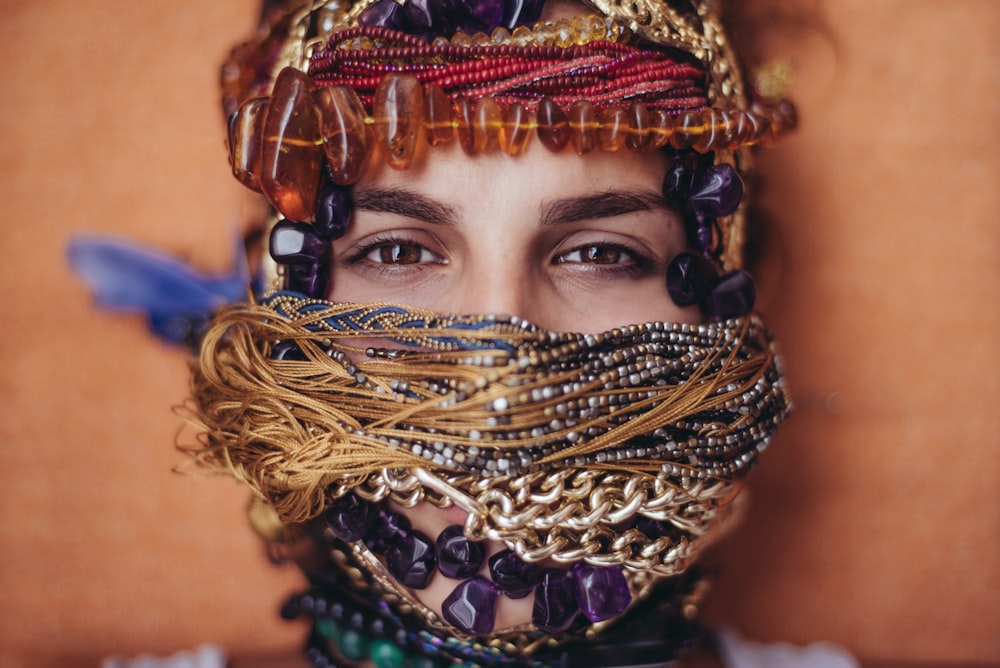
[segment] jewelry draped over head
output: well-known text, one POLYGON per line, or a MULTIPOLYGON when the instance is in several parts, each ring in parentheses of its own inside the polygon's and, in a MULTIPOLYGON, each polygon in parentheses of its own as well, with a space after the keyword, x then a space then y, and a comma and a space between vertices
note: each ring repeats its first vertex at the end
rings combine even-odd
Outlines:
POLYGON ((629 665, 668 661, 690 641, 704 585, 692 562, 732 517, 742 480, 790 410, 770 334, 754 311, 755 288, 742 262, 744 173, 750 145, 767 145, 796 124, 794 107, 786 101, 753 99, 710 0, 587 0, 583 14, 540 21, 545 0, 285 0, 267 0, 258 36, 234 50, 222 73, 231 169, 242 184, 263 194, 270 206, 264 295, 218 312, 206 334, 193 373, 191 416, 204 429, 192 455, 202 466, 234 476, 254 490, 253 524, 273 545, 310 536, 324 547, 328 561, 310 574, 311 591, 290 601, 283 614, 315 618, 308 656, 317 667, 372 658, 378 665, 629 665), (351 188, 375 158, 405 170, 441 144, 457 142, 469 157, 501 150, 516 159, 534 139, 548 151, 662 151, 669 159, 661 195, 685 222, 691 250, 672 258, 664 286, 676 304, 701 306, 705 324, 642 323, 592 335, 546 332, 516 317, 452 316, 391 304, 328 303, 331 248, 352 223, 351 188), (465 520, 430 538, 396 510, 422 502, 464 511, 465 520), (499 599, 533 596, 531 623, 497 629, 494 613, 499 599), (428 608, 417 594, 437 575, 457 582, 439 611, 428 608), (487 560, 485 540, 505 546, 487 560))
MULTIPOLYGON (((279 11, 266 12, 258 38, 235 49, 223 70, 223 105, 229 117, 229 151, 234 175, 247 187, 262 192, 283 220, 310 225, 329 241, 344 233, 349 217, 349 197, 338 191, 358 180, 374 154, 398 170, 407 168, 418 155, 418 144, 433 146, 458 141, 469 156, 500 150, 516 156, 533 136, 549 150, 585 154, 593 150, 690 150, 709 155, 711 163, 744 171, 750 162, 745 147, 770 143, 796 125, 795 108, 785 100, 748 99, 739 66, 710 0, 644 0, 632 3, 594 1, 583 3, 599 13, 536 23, 544 3, 365 0, 353 3, 309 1, 288 3, 279 11)), ((705 251, 724 270, 739 269, 744 235, 742 209, 734 208, 691 223, 705 228, 705 251)), ((326 283, 301 265, 287 277, 285 284, 320 298, 326 283)))

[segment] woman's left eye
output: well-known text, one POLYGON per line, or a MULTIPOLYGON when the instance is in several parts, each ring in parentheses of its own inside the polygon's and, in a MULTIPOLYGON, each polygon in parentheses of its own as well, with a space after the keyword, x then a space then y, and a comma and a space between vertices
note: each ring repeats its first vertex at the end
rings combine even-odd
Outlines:
POLYGON ((627 251, 617 246, 594 244, 580 247, 556 257, 555 264, 572 263, 606 265, 613 265, 634 263, 636 259, 627 251))

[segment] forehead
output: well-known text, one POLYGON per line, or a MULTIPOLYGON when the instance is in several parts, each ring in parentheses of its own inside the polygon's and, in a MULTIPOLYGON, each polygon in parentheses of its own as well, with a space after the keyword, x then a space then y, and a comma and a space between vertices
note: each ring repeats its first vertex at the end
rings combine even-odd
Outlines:
POLYGON ((523 155, 511 156, 499 151, 483 155, 467 156, 455 142, 448 145, 425 149, 407 170, 394 170, 380 160, 374 160, 356 187, 396 188, 417 192, 445 202, 476 207, 503 202, 510 206, 531 205, 550 200, 586 196, 613 190, 642 190, 659 195, 667 166, 667 158, 659 152, 641 153, 621 151, 612 153, 596 151, 585 156, 579 156, 569 148, 556 154, 535 143, 529 145, 523 155))

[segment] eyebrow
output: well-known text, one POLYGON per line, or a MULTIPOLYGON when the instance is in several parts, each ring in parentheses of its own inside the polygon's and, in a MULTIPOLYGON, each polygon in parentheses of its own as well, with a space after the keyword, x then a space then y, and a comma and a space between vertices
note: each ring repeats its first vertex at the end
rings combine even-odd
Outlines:
POLYGON ((540 225, 547 226, 614 217, 640 211, 655 209, 670 209, 665 199, 659 194, 645 190, 611 190, 603 193, 581 197, 554 200, 541 206, 540 225))
POLYGON ((354 208, 375 212, 391 213, 431 224, 453 226, 458 223, 458 216, 454 208, 406 189, 369 187, 355 189, 352 195, 354 208))

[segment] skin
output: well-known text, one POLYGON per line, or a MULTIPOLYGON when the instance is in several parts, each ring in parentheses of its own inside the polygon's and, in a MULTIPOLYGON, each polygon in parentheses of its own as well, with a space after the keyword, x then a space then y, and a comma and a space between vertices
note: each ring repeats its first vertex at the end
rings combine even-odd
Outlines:
POLYGON ((596 152, 581 158, 570 150, 555 154, 536 143, 515 159, 498 151, 469 160, 455 143, 430 150, 425 158, 406 171, 394 171, 380 162, 354 187, 355 216, 346 236, 335 242, 332 299, 352 301, 392 301, 454 313, 489 313, 518 315, 551 330, 593 332, 647 320, 698 321, 698 309, 676 307, 665 289, 666 268, 672 258, 687 247, 682 222, 659 195, 667 160, 658 153, 596 152))
MULTIPOLYGON (((347 235, 335 243, 330 299, 361 302, 389 301, 458 314, 491 313, 517 315, 547 329, 592 333, 622 325, 653 320, 698 322, 702 316, 696 307, 677 307, 664 287, 669 260, 688 248, 681 220, 663 201, 660 191, 667 164, 661 153, 595 152, 583 158, 569 150, 556 154, 535 143, 515 158, 498 151, 468 159, 455 143, 427 151, 406 171, 394 171, 379 160, 353 189, 355 214, 347 235)), ((446 526, 464 523, 464 512, 421 504, 411 509, 401 509, 418 529, 435 538, 446 526)), ((530 622, 531 598, 516 600, 500 597, 496 629, 530 622)), ((425 605, 440 613, 441 603, 456 584, 437 573, 428 588, 414 593, 425 605)), ((487 551, 494 554, 505 546, 490 543, 487 551)))

